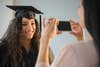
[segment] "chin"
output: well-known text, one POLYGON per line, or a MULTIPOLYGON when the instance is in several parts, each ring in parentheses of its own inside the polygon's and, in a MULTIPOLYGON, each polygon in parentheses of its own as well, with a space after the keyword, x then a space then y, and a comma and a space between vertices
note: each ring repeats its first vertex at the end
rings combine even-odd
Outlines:
POLYGON ((32 39, 34 37, 32 36, 28 37, 26 38, 28 39, 32 39))
POLYGON ((27 35, 25 38, 29 40, 33 38, 33 35, 27 35))
POLYGON ((32 39, 34 35, 35 34, 33 34, 25 36, 28 38, 26 39, 32 39))

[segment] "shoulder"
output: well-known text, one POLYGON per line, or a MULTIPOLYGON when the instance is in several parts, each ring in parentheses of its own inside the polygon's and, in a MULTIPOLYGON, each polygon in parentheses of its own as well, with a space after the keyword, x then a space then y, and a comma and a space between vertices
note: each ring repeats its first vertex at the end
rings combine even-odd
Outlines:
POLYGON ((89 53, 93 54, 93 51, 95 55, 96 51, 96 50, 93 40, 88 40, 90 41, 82 41, 74 43, 72 43, 65 45, 60 51, 60 55, 62 53, 68 55, 72 53, 72 55, 73 53, 75 57, 75 55, 77 56, 80 55, 78 56, 84 55, 82 56, 86 55, 87 57, 88 53, 91 54, 89 53))
POLYGON ((93 40, 88 40, 90 41, 83 41, 72 43, 66 45, 60 50, 62 51, 75 50, 81 48, 83 48, 92 47, 90 46, 94 47, 94 43, 93 40))
POLYGON ((92 66, 92 63, 97 63, 93 61, 94 62, 90 62, 93 60, 97 61, 96 57, 97 57, 96 51, 94 46, 94 42, 92 41, 84 41, 82 42, 72 43, 68 44, 62 48, 58 54, 55 58, 54 63, 51 65, 53 66, 57 67, 56 66, 64 65, 64 66, 68 65, 72 67, 78 67, 80 63, 80 65, 85 65, 89 62, 92 66))
POLYGON ((96 48, 94 43, 93 40, 89 40, 89 41, 82 41, 82 42, 78 42, 79 43, 70 44, 66 46, 61 50, 62 53, 64 50, 65 58, 68 60, 69 59, 71 61, 72 60, 72 62, 71 63, 73 63, 73 61, 75 61, 74 63, 78 62, 80 65, 88 65, 88 62, 90 65, 94 65, 97 64, 98 61, 98 54, 96 50, 96 48), (69 58, 70 58, 70 59, 69 58), (79 62, 80 61, 80 62, 79 62))

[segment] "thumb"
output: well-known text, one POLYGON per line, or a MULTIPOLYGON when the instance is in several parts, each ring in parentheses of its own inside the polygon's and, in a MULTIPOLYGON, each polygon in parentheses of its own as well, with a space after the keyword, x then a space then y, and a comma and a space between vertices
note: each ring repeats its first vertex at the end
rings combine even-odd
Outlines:
POLYGON ((62 34, 62 33, 63 32, 59 31, 58 30, 57 35, 62 34))
POLYGON ((76 36, 76 33, 72 31, 68 33, 70 33, 71 34, 75 36, 76 36))

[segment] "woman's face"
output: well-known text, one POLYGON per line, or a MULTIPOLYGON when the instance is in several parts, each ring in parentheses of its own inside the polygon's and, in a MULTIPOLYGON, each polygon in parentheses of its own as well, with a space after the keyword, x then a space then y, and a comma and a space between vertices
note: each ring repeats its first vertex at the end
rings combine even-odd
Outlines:
POLYGON ((84 9, 82 4, 82 0, 80 0, 80 4, 78 10, 78 15, 80 18, 80 24, 84 29, 85 27, 85 26, 84 22, 85 24, 84 19, 84 9))
POLYGON ((22 30, 21 34, 22 38, 28 39, 32 39, 36 30, 36 28, 35 19, 22 18, 22 30))

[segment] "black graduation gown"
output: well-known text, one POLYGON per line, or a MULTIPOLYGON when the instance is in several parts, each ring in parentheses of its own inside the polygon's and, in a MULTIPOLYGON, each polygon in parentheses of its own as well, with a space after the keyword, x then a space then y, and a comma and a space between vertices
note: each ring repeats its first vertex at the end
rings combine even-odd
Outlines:
POLYGON ((30 67, 34 67, 35 65, 37 56, 33 50, 34 49, 30 49, 29 55, 28 53, 27 55, 25 48, 22 47, 22 57, 23 55, 22 62, 24 60, 25 64, 24 62, 24 66, 23 65, 23 63, 21 62, 16 65, 17 64, 12 64, 10 60, 10 53, 8 51, 7 47, 5 43, 0 43, 0 67, 30 67), (33 60, 33 56, 35 56, 35 63, 33 60))

